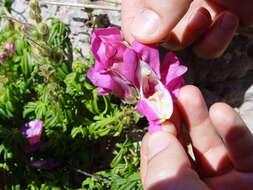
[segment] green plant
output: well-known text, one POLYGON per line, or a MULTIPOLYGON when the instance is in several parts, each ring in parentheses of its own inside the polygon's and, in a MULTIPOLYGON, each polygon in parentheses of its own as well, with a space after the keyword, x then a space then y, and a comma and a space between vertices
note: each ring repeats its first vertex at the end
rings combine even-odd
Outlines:
MULTIPOLYGON (((80 56, 73 61, 73 48, 69 38, 70 28, 56 18, 42 19, 40 15, 40 8, 38 2, 34 0, 30 2, 31 11, 30 15, 34 20, 36 24, 22 23, 4 14, 0 20, 6 24, 0 31, 0 50, 5 56, 0 62, 0 189, 136 189, 141 189, 138 169, 139 165, 139 144, 129 138, 128 132, 141 117, 133 111, 134 107, 120 104, 116 97, 110 96, 101 96, 96 93, 97 90, 86 77, 86 72, 94 63, 93 56, 80 56), (36 152, 28 153, 23 152, 29 144, 19 130, 25 123, 37 119, 44 121, 44 131, 42 137, 42 145, 36 152), (15 53, 7 53, 5 47, 8 42, 15 42, 15 53)), ((10 5, 11 1, 5 1, 6 10, 11 11, 10 5)))

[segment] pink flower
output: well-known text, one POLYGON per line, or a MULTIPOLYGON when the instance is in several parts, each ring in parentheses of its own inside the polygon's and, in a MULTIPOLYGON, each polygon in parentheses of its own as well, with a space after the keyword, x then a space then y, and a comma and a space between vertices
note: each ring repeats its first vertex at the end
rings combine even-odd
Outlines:
POLYGON ((136 90, 134 86, 138 85, 136 75, 135 75, 137 68, 138 61, 136 52, 124 45, 120 32, 119 28, 111 27, 113 28, 101 29, 97 29, 93 31, 91 41, 92 45, 91 50, 95 58, 95 66, 88 71, 87 75, 94 85, 100 87, 98 93, 104 95, 109 94, 113 94, 119 97, 125 101, 129 103, 135 102, 136 90))
POLYGON ((2 53, 0 53, 0 60, 1 62, 5 60, 6 59, 6 55, 2 53))
POLYGON ((140 100, 137 106, 137 111, 142 114, 148 119, 149 123, 149 132, 152 133, 156 131, 161 129, 161 125, 170 118, 173 112, 173 99, 177 98, 179 94, 179 89, 184 82, 182 75, 187 71, 187 67, 183 66, 180 66, 180 63, 177 57, 172 53, 167 53, 164 60, 160 70, 160 61, 158 50, 153 46, 146 46, 135 41, 132 43, 132 47, 139 52, 139 57, 141 57, 142 61, 140 61, 137 75, 139 80, 140 88, 140 100))
POLYGON ((180 87, 184 84, 183 74, 187 72, 187 67, 185 66, 180 65, 179 59, 178 58, 174 53, 171 52, 167 53, 161 66, 161 82, 164 84, 171 94, 174 100, 175 99, 179 96, 179 91, 180 87))
POLYGON ((6 53, 13 54, 15 51, 15 46, 14 42, 7 42, 5 48, 5 50, 8 52, 6 53))
POLYGON ((35 120, 25 124, 20 130, 22 133, 28 140, 30 144, 30 145, 34 145, 41 142, 40 141, 40 140, 43 128, 43 121, 39 120, 35 120))
POLYGON ((91 49, 96 61, 95 66, 88 71, 88 77, 93 83, 95 85, 100 87, 99 93, 103 95, 108 94, 114 94, 122 99, 126 102, 133 102, 138 98, 137 111, 145 116, 149 122, 149 132, 154 132, 161 129, 162 124, 170 118, 173 112, 173 99, 177 98, 179 94, 179 89, 184 82, 182 75, 187 71, 187 67, 181 66, 177 57, 172 53, 167 53, 161 66, 160 65, 160 58, 158 50, 155 45, 145 45, 135 41, 132 44, 132 50, 124 44, 118 28, 109 28, 107 29, 98 29, 93 32, 92 37, 92 47, 91 49))

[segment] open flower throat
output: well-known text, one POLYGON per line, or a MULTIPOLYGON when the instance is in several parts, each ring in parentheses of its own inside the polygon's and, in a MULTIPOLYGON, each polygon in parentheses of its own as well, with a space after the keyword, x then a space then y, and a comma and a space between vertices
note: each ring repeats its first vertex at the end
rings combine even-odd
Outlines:
POLYGON ((187 71, 187 67, 181 66, 178 59, 174 53, 167 53, 161 66, 158 49, 155 45, 145 45, 135 41, 128 48, 125 44, 118 28, 112 27, 113 28, 97 29, 92 32, 91 50, 95 58, 95 64, 87 73, 88 77, 94 85, 99 87, 98 93, 102 95, 113 94, 124 100, 122 101, 129 104, 137 104, 136 108, 139 113, 145 116, 149 122, 149 132, 151 133, 161 129, 162 124, 171 117, 173 110, 173 99, 178 98, 179 89, 184 82, 182 75, 187 71))

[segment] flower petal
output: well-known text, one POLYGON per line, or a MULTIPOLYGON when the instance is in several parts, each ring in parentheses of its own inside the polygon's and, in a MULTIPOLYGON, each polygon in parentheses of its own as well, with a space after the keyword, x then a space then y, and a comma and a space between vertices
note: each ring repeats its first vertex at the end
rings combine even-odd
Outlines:
POLYGON ((182 75, 187 71, 187 67, 185 66, 181 66, 179 60, 175 54, 171 52, 169 53, 167 53, 164 59, 164 61, 161 67, 161 79, 162 83, 166 86, 171 93, 174 99, 178 97, 179 89, 182 86, 184 82, 182 75))
POLYGON ((116 59, 122 58, 123 54, 124 51, 126 47, 122 42, 122 38, 119 29, 115 27, 110 27, 112 28, 108 28, 104 29, 103 28, 97 29, 95 29, 92 34, 91 45, 91 50, 95 58, 103 68, 104 69, 106 69, 109 65, 110 67, 110 62, 112 62, 111 58, 116 59))
POLYGON ((35 144, 40 142, 40 138, 42 133, 43 127, 43 121, 39 120, 35 120, 25 124, 20 130, 23 134, 28 140, 31 145, 35 144))
POLYGON ((170 118, 172 114, 173 110, 173 102, 170 94, 166 87, 164 86, 153 71, 149 65, 142 61, 140 61, 138 72, 140 84, 140 106, 138 103, 137 109, 141 114, 145 115, 150 122, 155 122, 159 124, 170 118))
POLYGON ((150 121, 157 121, 159 118, 158 114, 155 111, 151 106, 148 100, 146 99, 141 99, 140 101, 139 99, 138 105, 137 103, 136 109, 139 113, 143 115, 150 121))
POLYGON ((112 68, 111 69, 118 74, 123 78, 124 78, 131 83, 135 85, 137 85, 137 78, 136 74, 138 62, 137 54, 131 49, 126 49, 123 55, 123 62, 119 63, 114 63, 112 68))
POLYGON ((93 84, 93 85, 97 86, 103 89, 103 90, 100 89, 99 93, 100 92, 105 93, 105 92, 114 94, 115 95, 123 98, 124 92, 121 87, 117 82, 113 80, 112 76, 113 75, 109 72, 102 73, 95 70, 95 68, 92 68, 87 71, 87 76, 93 84))
POLYGON ((155 132, 160 131, 162 129, 162 125, 154 123, 149 123, 148 130, 149 133, 151 134, 155 132))
POLYGON ((114 42, 123 41, 123 39, 121 35, 121 33, 119 29, 115 27, 109 27, 107 28, 99 28, 95 29, 92 33, 92 38, 91 43, 93 44, 95 39, 98 38, 102 39, 104 41, 109 41, 114 42))
POLYGON ((137 52, 141 59, 142 60, 150 65, 151 67, 158 77, 159 79, 160 77, 160 59, 159 52, 156 46, 154 45, 145 45, 140 43, 136 41, 133 41, 131 45, 132 45, 133 49, 137 52))

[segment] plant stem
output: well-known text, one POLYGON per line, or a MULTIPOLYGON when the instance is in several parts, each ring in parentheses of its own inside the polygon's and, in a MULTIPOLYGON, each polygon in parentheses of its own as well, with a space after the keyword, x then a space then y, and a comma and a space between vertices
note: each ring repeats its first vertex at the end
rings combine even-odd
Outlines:
POLYGON ((111 3, 121 4, 121 0, 103 0, 103 1, 111 3))
POLYGON ((24 25, 33 26, 31 24, 27 23, 25 23, 15 18, 14 18, 10 15, 11 16, 7 15, 9 16, 0 16, 0 18, 3 18, 14 21, 17 23, 24 25))
POLYGON ((108 10, 115 11, 119 11, 122 9, 120 8, 112 7, 108 6, 98 5, 93 4, 89 4, 73 3, 69 3, 53 2, 45 1, 41 3, 42 5, 45 4, 55 5, 64 6, 77 7, 84 8, 99 9, 108 10))

